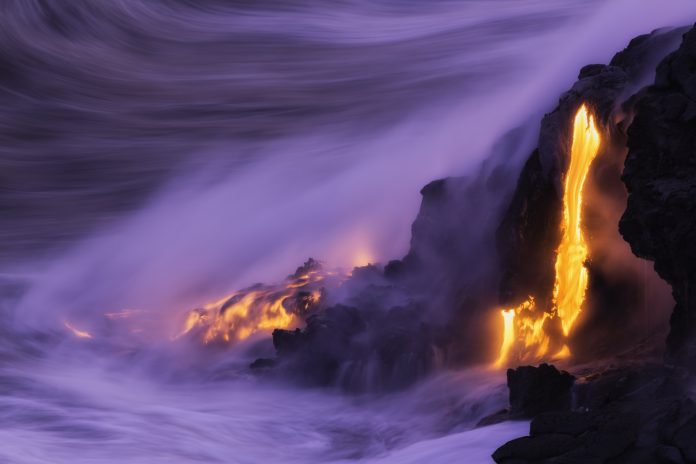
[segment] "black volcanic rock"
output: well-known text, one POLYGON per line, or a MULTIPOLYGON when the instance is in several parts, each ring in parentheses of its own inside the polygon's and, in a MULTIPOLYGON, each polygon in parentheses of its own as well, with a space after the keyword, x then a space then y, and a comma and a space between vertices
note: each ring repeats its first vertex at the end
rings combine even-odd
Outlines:
POLYGON ((532 294, 541 307, 550 307, 554 282, 555 249, 560 240, 560 225, 563 189, 561 179, 567 168, 572 136, 572 125, 575 114, 581 104, 587 103, 598 118, 600 126, 608 120, 627 84, 630 76, 619 66, 591 65, 583 68, 578 80, 570 90, 561 96, 557 109, 543 117, 540 131, 538 149, 533 152, 522 171, 511 203, 498 229, 497 236, 498 249, 504 271, 501 282, 500 300, 503 305, 516 305, 532 294))
POLYGON ((507 369, 507 381, 510 393, 510 406, 512 415, 520 417, 533 417, 541 412, 571 410, 571 389, 575 379, 567 372, 557 370, 553 365, 542 364, 537 367, 529 366, 522 366, 515 369, 507 369))
MULTIPOLYGON (((273 337, 277 355, 273 369, 309 385, 337 385, 352 391, 362 391, 367 388, 388 389, 406 386, 425 375, 440 361, 452 364, 483 360, 489 354, 480 350, 494 338, 490 323, 490 310, 500 303, 516 302, 532 293, 539 302, 550 299, 553 283, 554 248, 559 238, 561 175, 566 169, 573 115, 581 102, 588 102, 604 127, 611 127, 613 112, 645 66, 636 63, 655 51, 654 44, 661 34, 652 34, 634 43, 616 57, 611 65, 591 65, 582 69, 578 82, 562 96, 556 109, 544 117, 536 149, 525 165, 516 188, 514 179, 534 143, 532 131, 521 128, 512 131, 501 139, 475 175, 437 180, 423 188, 421 208, 413 224, 410 250, 402 260, 392 261, 384 268, 372 266, 357 270, 342 288, 347 298, 322 301, 321 307, 307 312, 306 327, 294 331, 276 330, 273 337), (502 259, 495 260, 497 249, 502 259)), ((286 302, 288 308, 304 308, 306 303, 299 294, 299 300, 286 302)), ((295 277, 311 270, 316 263, 310 262, 296 272, 295 277)), ((255 367, 271 366, 272 362, 260 361, 255 367)))
POLYGON ((640 95, 634 106, 635 116, 628 132, 628 153, 623 178, 629 193, 628 204, 620 224, 620 231, 636 255, 655 261, 656 272, 671 285, 676 303, 671 320, 671 328, 667 343, 671 360, 696 368, 696 253, 696 29, 686 33, 679 49, 664 60, 657 69, 655 84, 640 95))
POLYGON ((633 39, 627 48, 615 55, 609 65, 597 64, 586 65, 580 70, 578 79, 570 90, 561 95, 558 106, 542 119, 537 149, 531 154, 521 173, 514 195, 498 231, 498 248, 505 272, 501 284, 501 299, 503 304, 518 303, 530 294, 536 295, 538 301, 548 301, 553 287, 553 265, 555 244, 560 240, 559 229, 563 190, 561 180, 568 164, 574 115, 582 103, 587 103, 597 118, 601 129, 607 126, 613 114, 629 91, 637 90, 634 86, 664 53, 664 48, 669 46, 682 29, 667 31, 658 31, 633 39))
POLYGON ((539 462, 551 457, 563 455, 579 447, 580 443, 578 439, 570 435, 560 434, 547 434, 547 435, 532 437, 521 437, 513 440, 505 444, 496 450, 492 456, 495 461, 499 463, 516 463, 539 462))
MULTIPOLYGON (((306 385, 335 386, 354 392, 363 391, 367 389, 386 390, 400 388, 411 384, 432 370, 442 343, 433 329, 421 321, 418 308, 397 307, 384 311, 362 311, 353 307, 337 305, 309 317, 305 328, 291 331, 278 329, 273 332, 273 341, 278 357, 274 363, 291 377, 306 385)), ((266 367, 267 360, 258 360, 253 367, 266 367)))
POLYGON ((259 358, 257 359, 248 366, 252 369, 263 369, 275 367, 275 366, 277 362, 275 359, 265 358, 259 358))
POLYGON ((498 230, 498 249, 502 259, 504 272, 501 287, 501 303, 507 306, 515 305, 526 299, 528 295, 535 295, 539 301, 550 301, 554 283, 554 268, 555 250, 549 244, 558 243, 560 238, 558 225, 560 221, 561 209, 561 198, 550 175, 543 170, 540 159, 539 151, 535 150, 525 165, 517 185, 516 193, 498 230))
POLYGON ((541 412, 531 420, 529 436, 513 440, 500 447, 492 456, 497 463, 633 463, 696 462, 689 453, 696 452, 693 438, 696 431, 696 404, 685 397, 685 387, 689 381, 683 372, 657 365, 644 365, 614 369, 584 378, 573 388, 577 403, 575 410, 541 412), (683 456, 683 461, 672 461, 683 456))
MULTIPOLYGON (((657 273, 671 285, 677 305, 672 317, 668 346, 670 358, 692 368, 696 367, 696 299, 689 297, 696 284, 696 96, 696 28, 686 34, 678 50, 663 60, 658 67, 655 85, 638 91, 645 72, 653 67, 660 50, 669 45, 674 33, 654 33, 634 39, 626 49, 616 55, 609 66, 590 65, 583 68, 573 90, 561 97, 558 120, 548 114, 543 123, 538 151, 533 154, 525 167, 511 205, 498 233, 502 260, 507 272, 501 285, 501 300, 515 302, 526 297, 525 289, 532 288, 542 300, 549 293, 548 268, 536 270, 534 275, 525 274, 530 257, 539 257, 534 263, 543 266, 553 265, 548 256, 537 252, 542 243, 537 236, 552 237, 554 232, 531 222, 536 208, 553 209, 558 201, 558 183, 564 168, 563 159, 570 138, 566 126, 572 115, 566 108, 577 108, 580 99, 589 102, 603 127, 608 140, 632 120, 627 136, 629 150, 623 177, 629 193, 628 206, 621 220, 620 231, 637 256, 654 260, 657 273), (614 109, 620 106, 628 116, 624 122, 616 123, 614 109), (629 91, 634 94, 624 103, 629 91)), ((696 405, 689 397, 690 374, 686 370, 669 366, 633 364, 582 377, 573 387, 573 409, 540 412, 528 407, 526 415, 532 417, 529 436, 510 441, 493 454, 494 461, 502 463, 696 463, 696 405)), ((524 415, 525 407, 518 404, 542 405, 541 394, 530 400, 512 400, 526 395, 512 392, 520 386, 510 381, 511 408, 524 415)), ((533 381, 519 381, 531 392, 552 388, 553 380, 546 386, 528 387, 533 381)), ((528 377, 534 372, 525 367, 528 377)))
MULTIPOLYGON (((623 124, 616 122, 624 100, 646 83, 660 59, 676 47, 678 38, 683 29, 657 31, 636 38, 622 51, 616 54, 609 65, 591 64, 581 69, 577 80, 570 90, 561 95, 558 106, 542 119, 537 149, 532 152, 520 175, 513 197, 497 231, 497 247, 502 275, 500 280, 499 301, 503 307, 516 306, 530 296, 535 298, 537 311, 552 309, 552 297, 555 275, 555 252, 561 237, 560 229, 563 191, 562 178, 567 169, 572 139, 572 126, 575 114, 580 105, 586 103, 596 117, 602 140, 608 141, 623 137, 623 124)), ((591 295, 587 298, 603 310, 612 301, 604 301, 607 296, 625 294, 627 289, 614 287, 627 286, 625 282, 611 282, 604 278, 603 285, 595 285, 603 276, 601 267, 589 267, 590 291, 601 290, 607 295, 591 295)), ((577 353, 573 339, 566 342, 577 353)), ((604 144, 600 150, 609 151, 609 144, 604 144)))
POLYGON ((429 311, 429 324, 446 328, 453 342, 448 346, 446 363, 462 364, 487 360, 487 354, 479 348, 488 345, 495 334, 490 328, 490 309, 498 304, 497 290, 500 270, 497 265, 495 233, 513 191, 520 167, 535 139, 535 133, 527 127, 518 127, 505 134, 492 148, 489 155, 471 175, 434 180, 421 190, 422 200, 419 212, 412 226, 409 252, 403 259, 389 262, 384 270, 385 277, 392 285, 406 289, 413 300, 429 311))
POLYGON ((292 367, 308 384, 331 385, 337 378, 337 372, 341 365, 351 357, 359 355, 353 339, 366 330, 366 323, 357 309, 338 305, 327 309, 324 313, 312 316, 307 319, 307 327, 303 330, 297 329, 293 331, 277 329, 273 331, 273 343, 280 361, 292 360, 292 367))

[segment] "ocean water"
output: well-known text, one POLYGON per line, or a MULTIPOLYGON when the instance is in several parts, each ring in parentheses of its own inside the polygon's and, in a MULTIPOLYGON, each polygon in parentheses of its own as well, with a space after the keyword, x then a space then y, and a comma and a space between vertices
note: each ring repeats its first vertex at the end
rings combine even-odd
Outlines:
MULTIPOLYGON (((633 37, 660 27, 688 25, 696 21, 696 4, 690 1, 568 0, 437 0, 430 2, 345 0, 328 3, 295 1, 241 2, 176 0, 70 1, 15 0, 0 3, 0 418, 0 461, 9 463, 372 462, 488 462, 493 449, 528 429, 523 421, 474 429, 478 419, 506 405, 505 374, 478 366, 438 373, 406 391, 355 396, 328 389, 305 389, 248 373, 247 364, 257 356, 272 352, 267 334, 222 350, 173 339, 188 309, 255 282, 279 280, 310 256, 344 268, 401 257, 406 253, 422 186, 433 179, 472 172, 500 136, 516 126, 530 132, 523 154, 532 149, 540 115, 552 109, 560 93, 571 85, 584 63, 606 62, 633 37), (104 318, 130 308, 134 318, 104 318), (76 337, 65 323, 92 336, 76 337)), ((509 163, 520 166, 523 155, 510 155, 509 163)))

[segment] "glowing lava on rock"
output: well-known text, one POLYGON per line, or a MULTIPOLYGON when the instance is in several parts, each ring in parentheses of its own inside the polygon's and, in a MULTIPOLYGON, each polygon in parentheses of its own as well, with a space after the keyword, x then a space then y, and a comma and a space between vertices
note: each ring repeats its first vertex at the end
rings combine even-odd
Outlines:
POLYGON ((583 189, 589 168, 597 154, 600 142, 600 136, 592 116, 588 114, 586 106, 582 105, 575 117, 570 163, 565 180, 563 204, 563 235, 557 254, 555 266, 556 277, 553 296, 556 313, 561 320, 564 336, 568 335, 582 308, 588 281, 587 269, 584 265, 588 255, 588 249, 581 227, 583 189))
POLYGON ((187 334, 199 335, 206 344, 213 342, 237 342, 245 339, 256 333, 269 333, 278 328, 286 329, 299 326, 301 321, 320 307, 324 296, 324 286, 334 280, 342 281, 344 277, 337 272, 324 270, 317 261, 311 259, 280 284, 270 285, 259 284, 233 293, 219 300, 189 312, 182 332, 177 338, 187 334))
POLYGON ((597 155, 600 143, 600 135, 593 117, 583 103, 576 113, 573 126, 573 135, 569 165, 564 180, 563 211, 561 228, 562 234, 561 241, 556 253, 555 270, 555 281, 553 293, 553 307, 548 310, 541 311, 536 306, 535 300, 531 296, 515 308, 501 310, 504 325, 503 340, 495 367, 504 367, 514 354, 518 360, 522 361, 542 358, 548 356, 559 358, 568 356, 570 352, 567 345, 554 346, 551 335, 555 323, 561 322, 562 338, 567 338, 582 309, 588 282, 588 273, 585 263, 588 257, 588 249, 582 229, 582 221, 583 189, 591 163, 597 155))

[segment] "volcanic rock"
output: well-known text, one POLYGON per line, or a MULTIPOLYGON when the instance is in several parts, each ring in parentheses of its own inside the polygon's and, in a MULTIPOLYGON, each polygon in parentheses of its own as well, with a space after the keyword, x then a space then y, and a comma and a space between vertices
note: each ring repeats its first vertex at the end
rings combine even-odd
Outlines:
POLYGON ((571 410, 571 389, 575 379, 567 372, 557 370, 554 366, 542 363, 539 367, 525 366, 507 370, 507 381, 510 392, 510 404, 512 416, 533 417, 541 412, 552 411, 571 410))
MULTIPOLYGON (((438 346, 442 345, 431 327, 422 322, 417 308, 396 307, 386 311, 362 311, 354 307, 336 305, 309 317, 305 328, 291 331, 278 329, 273 332, 273 342, 278 356, 275 366, 303 384, 321 386, 337 386, 350 391, 359 392, 368 389, 379 390, 400 388, 411 384, 431 371, 438 357, 438 346)), ((263 366, 267 362, 257 361, 257 367, 263 366)))
POLYGON ((260 358, 252 362, 249 367, 252 369, 262 369, 271 368, 275 366, 277 362, 277 360, 276 359, 266 358, 260 358))
MULTIPOLYGON (((561 222, 563 187, 562 182, 563 174, 567 169, 572 138, 572 125, 575 113, 581 104, 586 104, 595 116, 604 141, 625 137, 623 125, 616 123, 621 104, 627 97, 641 88, 652 73, 660 59, 678 46, 678 39, 683 29, 657 31, 633 39, 626 49, 616 54, 609 65, 591 64, 582 68, 575 83, 570 90, 561 95, 557 107, 542 119, 537 149, 532 152, 522 170, 513 197, 497 231, 497 248, 502 272, 499 295, 500 305, 504 307, 516 306, 532 296, 536 302, 537 312, 552 309, 556 251, 561 238, 561 222)), ((595 285, 602 276, 602 268, 589 266, 590 291, 598 293, 587 296, 598 308, 605 309, 611 302, 604 301, 603 292, 610 296, 636 293, 626 289, 627 282, 603 279, 609 285, 595 285), (624 287, 614 289, 611 285, 624 287)), ((572 339, 566 342, 574 353, 578 353, 572 339)))
POLYGON ((294 368, 309 384, 328 385, 335 381, 338 368, 351 356, 356 356, 358 346, 354 346, 353 340, 355 336, 366 330, 366 323, 357 309, 340 305, 327 309, 324 313, 308 317, 307 326, 304 330, 297 329, 293 331, 277 329, 273 331, 273 343, 280 360, 293 359, 294 368))
MULTIPOLYGON (((476 426, 480 427, 494 424, 509 420, 534 417, 543 412, 570 411, 572 404, 572 389, 575 379, 572 375, 564 371, 560 371, 551 365, 543 364, 537 367, 529 366, 522 366, 515 369, 507 369, 507 383, 509 391, 509 407, 487 416, 481 419, 476 426)), ((571 423, 569 427, 575 427, 571 423)))
MULTIPOLYGON (((578 406, 573 410, 543 412, 536 415, 530 423, 529 437, 515 439, 500 447, 492 456, 497 463, 582 463, 587 462, 606 463, 696 462, 696 446, 693 439, 696 434, 696 404, 684 396, 688 378, 683 371, 656 365, 642 365, 613 369, 586 377, 573 388, 578 406)), ((512 387, 510 393, 512 402, 512 387)))
POLYGON ((584 68, 574 86, 560 98, 557 108, 542 119, 538 148, 530 156, 521 173, 514 196, 497 232, 498 249, 504 271, 501 282, 500 300, 504 306, 516 305, 531 295, 544 307, 550 307, 555 275, 555 250, 560 240, 560 224, 563 190, 561 179, 567 167, 571 141, 573 116, 582 103, 587 103, 602 122, 606 121, 629 80, 625 70, 617 66, 593 65, 584 68))
POLYGON ((623 178, 629 193, 627 208, 621 220, 620 231, 636 255, 654 261, 657 273, 671 285, 676 303, 672 316, 670 333, 667 341, 669 358, 673 361, 696 368, 696 300, 693 296, 696 291, 696 65, 696 30, 692 29, 684 35, 682 46, 659 65, 654 84, 635 99, 633 122, 628 130, 628 153, 623 178))
POLYGON ((493 459, 497 462, 501 463, 514 462, 540 461, 552 457, 562 455, 578 447, 580 443, 575 437, 562 434, 547 434, 547 435, 535 437, 523 437, 512 440, 496 450, 493 455, 493 459))
POLYGON ((592 463, 631 463, 696 462, 696 447, 692 444, 696 431, 696 404, 685 396, 688 379, 685 372, 658 365, 640 365, 608 370, 583 378, 574 387, 574 396, 578 404, 573 410, 540 412, 531 420, 529 436, 513 440, 499 448, 493 455, 495 461, 501 463, 592 463))

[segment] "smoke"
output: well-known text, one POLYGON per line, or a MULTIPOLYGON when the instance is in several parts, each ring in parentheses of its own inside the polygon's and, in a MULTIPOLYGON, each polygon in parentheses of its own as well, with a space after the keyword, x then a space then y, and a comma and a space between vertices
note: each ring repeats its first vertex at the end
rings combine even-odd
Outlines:
MULTIPOLYGON (((484 455, 526 424, 505 425, 492 430, 494 443, 466 430, 505 402, 498 374, 450 374, 451 384, 436 376, 419 389, 384 398, 346 398, 322 391, 298 391, 284 385, 262 387, 245 377, 247 361, 270 350, 268 339, 252 339, 231 351, 193 350, 169 338, 181 328, 183 311, 258 281, 278 281, 310 256, 342 268, 400 257, 408 251, 409 227, 419 207, 419 188, 435 178, 476 172, 500 136, 516 126, 535 133, 534 121, 551 108, 585 63, 605 62, 634 36, 658 27, 690 22, 696 15, 696 5, 687 0, 633 2, 467 1, 407 2, 351 0, 324 5, 279 0, 263 3, 170 0, 109 2, 16 0, 0 4, 0 208, 3 212, 0 247, 2 277, 17 282, 19 303, 10 307, 14 320, 3 324, 3 404, 5 460, 17 462, 109 462, 115 455, 131 462, 256 461, 323 461, 365 457, 402 462, 402 455, 427 456, 455 449, 455 439, 484 455), (63 323, 95 335, 93 339, 73 339, 63 323), (132 310, 133 318, 110 320, 104 314, 132 310), (15 336, 19 328, 32 328, 31 335, 15 336)), ((504 162, 519 165, 532 146, 530 135, 512 157, 504 162)))
MULTIPOLYGON (((674 22, 674 9, 660 8, 648 21, 643 16, 614 28, 623 6, 611 4, 590 12, 586 3, 560 7, 537 3, 483 12, 480 5, 444 3, 423 18, 415 6, 396 13, 384 5, 392 26, 376 29, 371 10, 352 10, 345 25, 326 31, 345 11, 310 10, 297 6, 289 10, 224 11, 231 24, 220 23, 206 8, 160 6, 162 11, 139 5, 129 10, 85 8, 79 17, 88 24, 86 43, 63 31, 83 27, 53 18, 62 26, 48 27, 37 3, 19 18, 9 15, 6 34, 40 58, 54 54, 61 62, 19 67, 54 83, 53 109, 35 107, 35 118, 5 123, 5 131, 43 131, 47 113, 53 126, 50 157, 45 142, 18 142, 5 150, 23 150, 42 164, 12 165, 21 180, 35 167, 65 192, 57 212, 46 211, 57 195, 49 183, 40 183, 19 200, 30 203, 37 192, 49 200, 27 224, 19 215, 12 223, 25 235, 46 242, 55 233, 68 240, 68 251, 26 266, 34 284, 19 312, 23 322, 56 324, 57 319, 133 307, 168 312, 160 325, 170 334, 173 313, 256 281, 279 279, 310 255, 343 267, 402 256, 407 250, 410 224, 418 206, 418 188, 434 178, 465 172, 484 157, 498 135, 551 107, 557 94, 572 81, 578 68, 587 62, 604 61, 638 32, 674 22), (129 30, 152 48, 146 64, 141 52, 93 32, 106 20, 110 27, 129 30), (183 15, 193 15, 174 57, 166 53, 165 32, 181 25, 183 15), (280 38, 276 21, 293 21, 299 16, 312 27, 284 29, 280 38), (267 109, 288 98, 287 108, 322 107, 288 112, 267 109), (58 54, 51 38, 71 44, 72 54, 58 54), (300 53, 298 46, 321 38, 323 46, 300 53), (54 113, 68 106, 80 117, 63 119, 54 113), (11 19, 40 28, 31 37, 11 19), (78 243, 69 229, 94 230, 78 243), (287 40, 299 56, 277 55, 287 40), (119 53, 94 55, 95 46, 117 48, 119 53), (254 26, 274 35, 268 47, 262 47, 262 35, 254 26), (66 178, 55 177, 56 163, 71 171, 66 178), (240 114, 241 98, 257 107, 240 114), (242 42, 224 37, 233 31, 252 42, 242 42), (123 217, 123 202, 139 210, 123 217), (147 21, 156 21, 147 38, 142 26, 147 21), (95 110, 111 120, 88 120, 95 110), (265 60, 271 58, 289 67, 281 70, 265 60), (456 10, 455 23, 439 21, 456 10), (58 71, 67 73, 62 80, 48 78, 58 71), (357 38, 358 25, 372 27, 357 38), (336 88, 339 77, 348 87, 336 88), (221 59, 227 49, 233 60, 221 59), (204 103, 210 110, 193 110, 204 103), (244 86, 263 86, 252 92, 244 86), (76 70, 89 69, 87 77, 76 70), (157 193, 145 194, 160 185, 157 193)), ((38 90, 23 81, 16 89, 24 95, 38 90)), ((676 1, 683 16, 691 6, 676 1)), ((51 14, 62 15, 60 7, 50 6, 51 14)))
POLYGON ((462 170, 481 158, 500 130, 517 122, 520 112, 502 114, 496 99, 509 100, 516 91, 513 87, 480 98, 481 83, 511 81, 505 77, 528 67, 509 47, 508 33, 529 44, 540 40, 527 29, 549 30, 573 11, 542 6, 513 13, 481 15, 480 7, 446 3, 425 17, 407 9, 388 16, 407 37, 396 34, 385 44, 385 30, 367 32, 358 40, 349 40, 351 29, 374 22, 371 9, 350 8, 349 30, 338 38, 325 30, 324 21, 341 19, 343 10, 326 11, 297 6, 289 11, 223 11, 230 24, 222 23, 207 9, 161 4, 161 11, 138 4, 126 10, 112 5, 103 10, 32 3, 8 11, 7 41, 17 45, 5 55, 27 52, 16 72, 32 76, 32 80, 10 80, 3 128, 15 140, 5 151, 24 157, 9 166, 10 199, 24 209, 13 217, 6 242, 13 242, 11 258, 18 248, 66 250, 54 259, 39 259, 24 272, 36 273, 35 283, 19 312, 24 322, 55 324, 58 318, 131 307, 174 312, 244 284, 279 278, 311 255, 341 267, 403 255, 407 251, 409 225, 418 207, 418 189, 430 179, 462 170), (33 117, 11 118, 21 96, 35 97, 46 89, 35 81, 50 82, 51 97, 32 106, 33 117), (293 21, 298 16, 311 25, 305 33, 292 26, 281 35, 276 21, 293 21), (166 34, 184 26, 186 41, 169 45, 166 34), (18 133, 48 133, 48 140, 19 138, 18 133), (502 37, 488 29, 501 22, 511 27, 502 37), (455 12, 459 22, 443 26, 441 19, 455 12), (132 40, 141 39, 144 49, 133 49, 132 40), (125 45, 119 40, 127 31, 133 36, 125 45), (289 56, 282 53, 286 42, 293 46, 289 56), (71 53, 59 53, 58 47, 70 45, 71 53), (111 39, 99 29, 119 34, 111 39), (462 128, 476 128, 476 138, 462 128))

